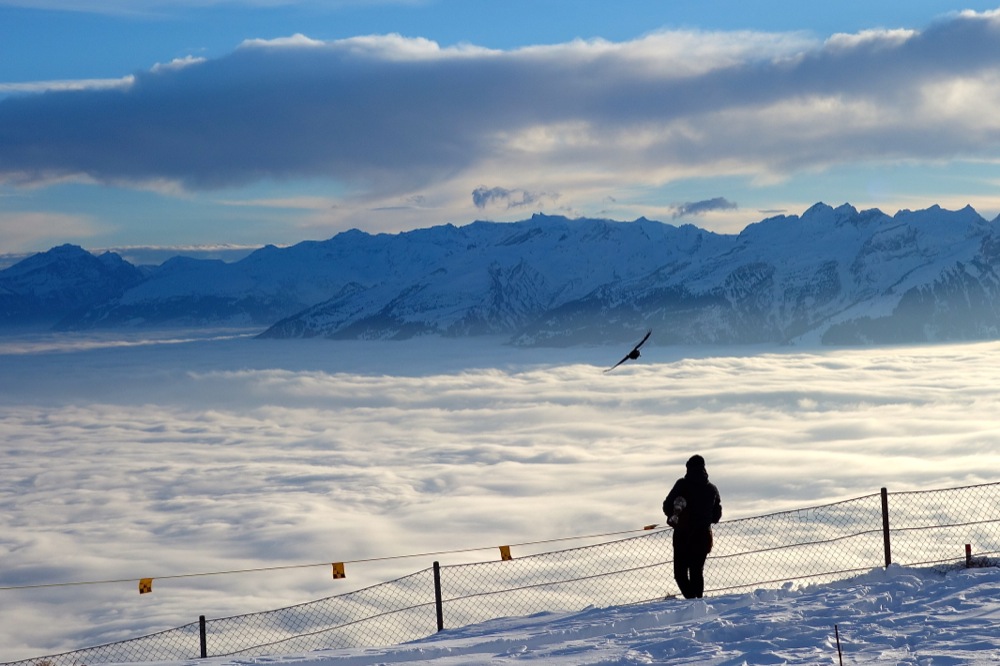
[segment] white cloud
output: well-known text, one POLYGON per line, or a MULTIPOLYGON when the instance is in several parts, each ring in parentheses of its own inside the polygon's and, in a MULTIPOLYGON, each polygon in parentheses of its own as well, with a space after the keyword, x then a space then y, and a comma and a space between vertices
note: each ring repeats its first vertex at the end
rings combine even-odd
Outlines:
MULTIPOLYGON (((995 418, 999 406, 992 374, 1000 348, 996 343, 918 348, 730 353, 725 350, 646 347, 642 358, 611 375, 601 372, 623 350, 604 348, 518 350, 476 340, 416 340, 404 343, 198 339, 174 334, 158 341, 136 334, 128 339, 88 334, 0 340, 5 381, 0 386, 0 441, 8 479, 0 490, 2 585, 112 579, 392 556, 630 529, 662 521, 658 504, 692 452, 702 452, 722 493, 727 518, 755 515, 878 492, 943 487, 996 480, 1000 474, 995 418)), ((139 598, 132 583, 36 593, 0 591, 0 643, 11 645, 28 635, 37 654, 192 621, 192 612, 219 616, 291 604, 424 568, 427 557, 349 567, 349 579, 332 588, 327 568, 159 582, 152 598, 139 598), (56 644, 44 643, 54 633, 24 626, 41 612, 61 627, 56 644)))
POLYGON ((167 63, 156 63, 150 70, 155 73, 172 70, 178 70, 207 61, 204 57, 189 56, 181 58, 176 58, 167 63))
POLYGON ((134 84, 135 79, 134 75, 127 75, 119 78, 105 79, 77 79, 19 82, 0 82, 0 95, 11 94, 36 94, 49 91, 58 91, 113 90, 127 89, 134 84))
MULTIPOLYGON (((503 52, 466 46, 443 48, 431 40, 384 34, 324 42, 300 34, 272 40, 250 40, 229 56, 213 60, 187 59, 140 74, 127 93, 91 90, 60 97, 17 98, 0 104, 0 118, 11 131, 4 139, 0 170, 9 173, 85 173, 102 182, 162 180, 196 188, 217 188, 264 178, 327 177, 351 185, 353 194, 385 199, 472 178, 488 183, 486 166, 501 158, 506 174, 549 173, 545 190, 574 192, 589 169, 606 173, 611 188, 633 183, 652 185, 701 173, 744 175, 885 159, 935 160, 994 155, 1000 142, 994 127, 955 111, 955 81, 967 81, 967 91, 987 90, 1000 67, 1000 60, 990 47, 991 19, 962 14, 923 31, 875 31, 833 37, 824 44, 796 34, 660 32, 627 42, 582 41, 503 52), (44 131, 51 105, 59 104, 60 133, 44 131), (105 107, 115 124, 94 124, 95 113, 105 107), (65 136, 88 149, 67 151, 57 136, 65 136), (774 112, 782 108, 797 122, 774 122, 774 112), (964 138, 970 122, 976 140, 964 138)), ((536 189, 533 183, 511 183, 507 188, 536 189)))
POLYGON ((840 48, 846 50, 851 50, 863 45, 880 45, 888 48, 898 46, 919 34, 917 31, 908 29, 894 29, 890 30, 866 30, 853 34, 838 33, 832 36, 827 40, 826 45, 832 48, 840 48))
POLYGON ((297 33, 291 36, 279 38, 267 39, 256 38, 244 40, 241 46, 248 48, 266 48, 273 47, 278 48, 301 47, 317 47, 325 45, 324 41, 312 39, 300 33, 297 33))
MULTIPOLYGON (((467 45, 444 47, 429 39, 390 35, 368 35, 324 42, 304 34, 248 41, 223 58, 188 58, 139 73, 128 87, 14 95, 0 101, 0 179, 39 187, 63 180, 147 189, 175 198, 251 186, 311 183, 312 206, 328 198, 332 204, 309 215, 288 213, 287 224, 326 235, 351 227, 387 232, 473 218, 480 210, 469 193, 482 186, 523 194, 523 206, 494 206, 489 213, 503 220, 525 215, 529 207, 573 215, 670 217, 671 203, 692 198, 680 189, 701 179, 727 178, 745 188, 740 192, 720 191, 748 208, 711 218, 717 231, 737 231, 755 219, 746 192, 833 169, 888 170, 894 166, 990 163, 1000 160, 1000 125, 978 110, 992 101, 1000 70, 993 16, 966 12, 948 16, 922 30, 871 30, 821 41, 799 33, 660 31, 630 41, 583 40, 504 51, 467 45)), ((965 197, 957 205, 985 202, 986 196, 965 197)), ((276 194, 271 201, 293 203, 294 196, 276 194)), ((233 204, 235 193, 212 198, 233 204)), ((269 205, 266 197, 250 196, 262 206, 269 205)), ((794 202, 799 210, 815 200, 794 202)))

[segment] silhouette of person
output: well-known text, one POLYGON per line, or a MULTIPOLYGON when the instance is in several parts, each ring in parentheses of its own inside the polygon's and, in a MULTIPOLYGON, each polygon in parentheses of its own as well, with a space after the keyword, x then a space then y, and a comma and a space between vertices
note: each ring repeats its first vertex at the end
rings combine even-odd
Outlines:
POLYGON ((704 590, 704 565, 713 545, 712 524, 718 523, 722 514, 721 500, 717 487, 709 481, 704 458, 700 455, 694 455, 686 462, 686 475, 676 481, 663 503, 663 512, 668 518, 667 522, 673 529, 672 541, 674 554, 674 577, 685 599, 702 598, 704 590))

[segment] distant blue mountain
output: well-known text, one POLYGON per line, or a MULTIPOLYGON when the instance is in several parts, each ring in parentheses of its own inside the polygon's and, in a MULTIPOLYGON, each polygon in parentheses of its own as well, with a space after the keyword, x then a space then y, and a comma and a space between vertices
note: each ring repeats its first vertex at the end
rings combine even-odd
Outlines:
POLYGON ((690 225, 680 227, 644 219, 627 222, 537 215, 516 223, 475 222, 461 227, 446 225, 396 234, 369 234, 354 230, 285 248, 265 247, 234 263, 177 257, 145 273, 114 255, 93 256, 79 248, 63 246, 29 258, 0 272, 0 325, 44 324, 64 329, 152 326, 252 326, 270 338, 403 339, 420 335, 456 336, 501 335, 518 345, 557 345, 630 340, 647 327, 656 329, 651 344, 704 344, 793 343, 863 344, 1000 338, 1000 235, 997 221, 986 221, 972 209, 903 211, 891 217, 876 209, 859 211, 847 204, 834 208, 819 202, 800 216, 777 216, 752 224, 737 235, 716 234, 690 225))
POLYGON ((97 257, 77 246, 62 245, 46 252, 33 255, 0 272, 0 324, 20 327, 51 325, 65 318, 120 296, 145 280, 143 272, 114 253, 105 253, 97 257))

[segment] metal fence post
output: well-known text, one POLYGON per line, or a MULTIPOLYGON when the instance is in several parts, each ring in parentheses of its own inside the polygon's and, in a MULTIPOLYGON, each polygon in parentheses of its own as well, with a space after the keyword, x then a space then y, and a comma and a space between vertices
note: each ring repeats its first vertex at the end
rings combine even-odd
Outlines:
POLYGON ((433 569, 435 593, 435 600, 437 624, 437 632, 444 630, 443 613, 443 607, 440 572, 440 565, 438 561, 433 562, 433 569))
POLYGON ((888 568, 892 562, 891 557, 890 534, 887 489, 882 486, 881 491, 882 519, 883 529, 885 567, 888 568))
POLYGON ((202 615, 199 618, 200 644, 200 654, 201 658, 207 658, 207 643, 206 620, 206 616, 202 615))

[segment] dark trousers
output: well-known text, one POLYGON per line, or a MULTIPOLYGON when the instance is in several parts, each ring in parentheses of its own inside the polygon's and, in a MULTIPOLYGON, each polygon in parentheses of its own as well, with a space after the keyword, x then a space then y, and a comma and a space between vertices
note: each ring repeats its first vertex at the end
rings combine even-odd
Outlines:
POLYGON ((674 566, 674 577, 684 599, 702 598, 704 590, 704 566, 708 555, 712 547, 712 529, 680 530, 675 529, 673 534, 674 566))

